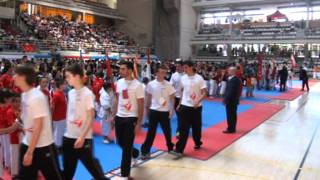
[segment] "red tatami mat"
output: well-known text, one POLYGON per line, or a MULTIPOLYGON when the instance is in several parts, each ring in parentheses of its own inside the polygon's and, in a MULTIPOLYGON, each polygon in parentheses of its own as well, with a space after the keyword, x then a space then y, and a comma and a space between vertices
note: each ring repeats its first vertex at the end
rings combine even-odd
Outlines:
MULTIPOLYGON (((249 132, 268 119, 281 110, 284 106, 272 104, 255 104, 252 109, 239 114, 238 117, 237 133, 233 134, 223 134, 222 131, 226 129, 227 125, 226 121, 224 121, 203 131, 202 136, 203 145, 201 149, 196 152, 193 148, 194 144, 191 136, 189 139, 184 153, 188 156, 202 160, 206 160, 225 148, 249 132)), ((165 140, 162 134, 157 134, 152 147, 163 150, 167 150, 165 140)), ((136 144, 141 144, 145 141, 146 132, 142 132, 136 136, 135 141, 136 144)), ((95 133, 100 134, 101 132, 99 123, 96 123, 95 128, 95 133)))
MULTIPOLYGON (((200 150, 196 151, 193 148, 194 144, 192 138, 190 136, 184 153, 188 156, 202 160, 206 160, 225 148, 249 132, 281 110, 284 106, 277 105, 271 104, 256 104, 253 108, 249 110, 238 115, 238 125, 236 134, 223 134, 222 131, 226 129, 227 125, 226 121, 206 129, 202 134, 202 140, 204 144, 200 150)), ((158 134, 154 142, 153 147, 158 148, 156 149, 166 150, 165 141, 163 135, 158 134)), ((136 143, 139 144, 143 143, 146 133, 141 133, 136 138, 136 143)))
POLYGON ((292 88, 294 89, 291 89, 285 92, 281 93, 281 95, 277 96, 266 96, 269 98, 279 100, 286 100, 291 101, 297 98, 305 93, 306 92, 301 91, 298 89, 292 88))

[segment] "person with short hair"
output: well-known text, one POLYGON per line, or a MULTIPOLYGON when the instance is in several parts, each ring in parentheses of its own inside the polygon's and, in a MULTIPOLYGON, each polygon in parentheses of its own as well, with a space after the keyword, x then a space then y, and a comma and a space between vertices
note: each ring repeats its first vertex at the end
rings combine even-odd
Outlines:
POLYGON ((98 160, 94 157, 92 136, 93 136, 94 111, 94 95, 90 89, 85 86, 83 80, 84 76, 84 72, 82 68, 79 64, 74 64, 67 67, 65 72, 66 76, 66 80, 70 86, 71 86, 75 89, 70 90, 68 94, 68 99, 67 114, 66 118, 67 126, 63 141, 63 156, 64 178, 67 180, 72 180, 74 176, 78 161, 79 159, 83 163, 86 168, 90 173, 94 179, 100 179, 98 180, 109 179, 104 176, 102 168, 98 160))
POLYGON ((16 67, 16 74, 14 77, 14 83, 22 90, 21 101, 22 105, 21 110, 21 119, 23 123, 24 135, 20 149, 19 179, 26 180, 37 179, 39 169, 46 180, 59 180, 63 179, 60 171, 56 154, 56 150, 53 141, 50 109, 49 104, 44 94, 38 89, 33 87, 36 82, 36 75, 35 71, 32 67, 25 65, 16 67))
POLYGON ((119 71, 122 78, 116 82, 116 105, 117 109, 116 109, 114 117, 115 125, 115 129, 117 141, 120 146, 122 150, 121 171, 121 175, 123 179, 130 179, 131 163, 131 157, 135 158, 139 156, 139 150, 133 148, 134 139, 136 134, 141 130, 141 124, 143 119, 144 107, 144 90, 142 84, 138 80, 133 78, 133 74, 134 66, 132 62, 126 61, 120 61, 120 69, 119 71))
POLYGON ((45 96, 47 97, 49 103, 51 100, 50 93, 48 89, 48 85, 49 83, 48 78, 44 77, 40 77, 39 80, 39 85, 38 87, 45 96))
POLYGON ((306 86, 307 90, 308 91, 310 90, 309 85, 309 78, 307 73, 306 68, 302 67, 300 69, 300 79, 302 82, 302 86, 301 91, 305 91, 304 90, 306 86))
POLYGON ((230 134, 230 133, 234 133, 236 132, 237 118, 237 108, 239 104, 239 102, 240 96, 239 96, 241 89, 241 81, 236 75, 237 71, 237 67, 230 67, 228 71, 229 76, 228 79, 225 95, 223 101, 224 106, 225 104, 226 110, 228 127, 227 128, 223 133, 230 134))
POLYGON ((146 88, 147 94, 147 106, 149 117, 149 125, 147 135, 145 140, 141 148, 142 155, 142 159, 150 159, 150 150, 154 141, 157 129, 158 123, 160 124, 164 134, 168 151, 170 153, 173 149, 174 145, 171 139, 171 129, 170 120, 172 117, 174 110, 174 96, 176 91, 173 87, 169 82, 165 80, 165 78, 167 71, 167 67, 163 65, 159 67, 158 66, 156 74, 156 79, 152 81, 148 84, 146 88))
MULTIPOLYGON (((10 157, 11 163, 10 171, 12 179, 18 179, 19 161, 19 149, 21 140, 20 135, 21 135, 21 131, 22 130, 18 129, 17 130, 9 134, 10 142, 10 157)), ((13 93, 10 102, 10 106, 7 111, 6 114, 7 124, 8 126, 12 126, 16 121, 20 114, 21 99, 19 94, 17 94, 13 93)))
MULTIPOLYGON (((2 137, 6 137, 10 134, 8 133, 12 133, 17 130, 18 130, 19 126, 19 123, 15 121, 11 124, 9 121, 10 118, 8 118, 8 112, 11 108, 10 107, 10 100, 13 96, 13 95, 9 90, 0 88, 0 129, 1 141, 2 141, 2 137)), ((3 178, 4 171, 3 173, 4 167, 4 161, 5 152, 4 154, 5 147, 3 143, 5 142, 1 142, 0 151, 0 162, 3 162, 1 163, 0 164, 0 180, 2 176, 3 178)), ((10 147, 6 147, 9 148, 6 150, 10 150, 10 147)), ((10 144, 7 145, 10 146, 10 144)), ((10 156, 11 158, 11 153, 10 156)), ((13 167, 12 165, 11 168, 13 167)))
POLYGON ((288 70, 285 64, 284 64, 282 68, 279 72, 280 84, 280 92, 285 92, 286 90, 288 75, 288 70))
POLYGON ((201 148, 202 143, 201 139, 202 129, 202 100, 206 97, 207 93, 207 87, 203 77, 196 73, 194 67, 194 63, 191 61, 185 61, 183 66, 184 66, 185 75, 183 75, 181 79, 182 95, 180 102, 177 108, 178 108, 180 115, 181 121, 180 134, 180 138, 176 144, 176 148, 174 153, 178 158, 182 156, 188 139, 190 129, 192 129, 192 136, 195 144, 194 149, 197 150, 201 148))
POLYGON ((113 141, 111 136, 112 124, 111 120, 112 118, 112 111, 114 111, 114 103, 115 99, 113 90, 112 85, 112 83, 108 82, 107 82, 103 84, 103 88, 100 91, 100 107, 98 113, 98 117, 100 118, 103 135, 103 143, 108 144, 112 142, 113 141))
POLYGON ((55 80, 55 84, 56 88, 52 94, 51 106, 53 125, 53 129, 54 141, 56 146, 59 150, 62 146, 63 135, 64 135, 66 127, 66 120, 67 104, 67 100, 64 92, 65 88, 65 81, 62 79, 57 79, 55 80))
POLYGON ((170 81, 170 84, 173 85, 174 89, 176 90, 175 97, 175 102, 174 107, 176 111, 177 118, 177 122, 176 137, 179 138, 180 136, 180 118, 179 111, 176 110, 176 109, 179 104, 181 97, 181 85, 180 81, 182 76, 183 76, 183 70, 182 61, 178 61, 177 63, 176 61, 176 72, 172 74, 170 81))

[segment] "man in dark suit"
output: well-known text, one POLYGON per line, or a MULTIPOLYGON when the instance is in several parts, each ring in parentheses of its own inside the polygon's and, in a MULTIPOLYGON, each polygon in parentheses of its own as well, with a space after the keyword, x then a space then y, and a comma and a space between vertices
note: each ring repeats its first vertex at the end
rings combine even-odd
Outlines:
POLYGON ((236 132, 237 116, 237 108, 239 104, 239 100, 240 96, 239 97, 240 91, 241 83, 240 79, 236 77, 236 68, 234 67, 230 67, 228 71, 229 76, 227 84, 224 98, 223 102, 226 108, 226 112, 227 116, 228 128, 222 133, 228 133, 226 134, 234 133, 236 132))
POLYGON ((301 91, 304 91, 305 86, 307 87, 307 91, 309 91, 309 85, 308 83, 309 77, 308 77, 306 69, 305 70, 302 66, 300 69, 300 80, 302 80, 302 87, 301 91))
POLYGON ((288 77, 288 70, 286 66, 284 64, 282 68, 279 72, 280 84, 280 92, 282 92, 286 91, 286 84, 288 77))

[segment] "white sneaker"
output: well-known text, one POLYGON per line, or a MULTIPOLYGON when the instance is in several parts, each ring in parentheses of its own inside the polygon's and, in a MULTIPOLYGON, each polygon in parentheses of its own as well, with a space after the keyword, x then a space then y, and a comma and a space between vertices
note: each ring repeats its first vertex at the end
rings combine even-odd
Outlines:
POLYGON ((129 180, 129 178, 127 177, 117 177, 116 180, 129 180))
POLYGON ((132 167, 133 167, 137 166, 138 163, 138 159, 136 158, 132 158, 132 167))
POLYGON ((110 144, 110 141, 106 139, 104 139, 103 142, 105 144, 110 144))
POLYGON ((183 154, 181 153, 179 153, 175 151, 170 151, 170 155, 171 154, 176 157, 173 159, 179 159, 183 157, 183 154))

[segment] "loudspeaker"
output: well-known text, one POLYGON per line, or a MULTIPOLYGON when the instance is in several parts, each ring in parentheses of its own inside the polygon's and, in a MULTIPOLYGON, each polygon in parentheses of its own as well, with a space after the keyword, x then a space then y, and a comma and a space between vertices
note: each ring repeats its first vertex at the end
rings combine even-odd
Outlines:
POLYGON ((180 0, 162 0, 163 4, 164 10, 170 13, 171 12, 177 12, 179 9, 179 4, 180 0))

